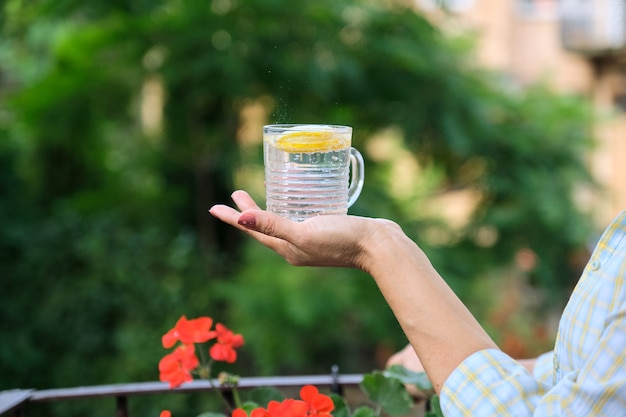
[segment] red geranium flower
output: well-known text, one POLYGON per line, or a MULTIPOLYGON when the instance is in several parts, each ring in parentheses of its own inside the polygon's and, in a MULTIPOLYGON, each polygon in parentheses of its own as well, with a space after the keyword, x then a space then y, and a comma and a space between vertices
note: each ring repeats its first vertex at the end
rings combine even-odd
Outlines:
POLYGON ((234 363, 238 357, 235 349, 240 347, 244 344, 244 340, 242 334, 235 334, 225 326, 219 323, 216 326, 217 342, 210 348, 209 353, 212 359, 229 363, 234 363))
POLYGON ((331 412, 334 408, 334 404, 332 400, 329 396, 319 393, 319 390, 315 386, 307 385, 300 390, 300 396, 307 405, 308 407, 307 416, 312 417, 329 417, 331 412))
MULTIPOLYGON (((249 417, 308 417, 309 406, 304 401, 292 399, 286 399, 281 402, 275 401, 273 400, 268 403, 267 409, 260 407, 252 410, 249 417)), ((246 413, 243 409, 235 409, 230 417, 248 417, 246 413)))
POLYGON ((216 337, 217 333, 214 331, 209 331, 214 321, 209 317, 201 317, 189 320, 183 315, 177 322, 175 326, 162 337, 162 343, 165 348, 170 348, 178 341, 184 344, 199 343, 203 343, 216 337))
POLYGON ((261 407, 259 407, 257 408, 252 410, 250 414, 250 417, 269 417, 269 414, 267 410, 261 407))
POLYGON ((161 411, 161 412, 159 417, 171 417, 171 412, 168 410, 165 410, 161 411))
MULTIPOLYGON (((250 417, 268 417, 270 416, 267 410, 261 407, 260 407, 253 409, 250 414, 250 417)), ((231 417, 248 417, 248 415, 245 410, 241 408, 237 408, 231 413, 231 417)))
POLYGON ((274 401, 270 401, 267 411, 270 417, 306 417, 308 408, 307 404, 304 401, 292 399, 286 399, 281 402, 274 401))
POLYGON ((164 382, 169 382, 171 389, 179 386, 186 382, 192 381, 191 371, 195 369, 199 365, 199 361, 195 353, 195 348, 193 344, 189 345, 182 345, 178 347, 171 353, 163 357, 159 362, 160 380, 164 382))
POLYGON ((231 417, 248 417, 246 411, 241 408, 237 408, 233 410, 231 414, 231 417))

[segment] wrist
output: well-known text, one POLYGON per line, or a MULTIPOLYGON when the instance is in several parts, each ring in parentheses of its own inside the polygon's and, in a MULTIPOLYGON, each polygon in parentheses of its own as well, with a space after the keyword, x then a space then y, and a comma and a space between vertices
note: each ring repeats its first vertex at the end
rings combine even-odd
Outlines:
POLYGON ((357 260, 356 259, 357 268, 375 277, 377 271, 382 267, 384 268, 391 260, 390 256, 397 252, 403 246, 409 244, 415 245, 404 233, 399 225, 391 221, 382 219, 370 219, 371 221, 365 230, 364 237, 360 242, 357 260))

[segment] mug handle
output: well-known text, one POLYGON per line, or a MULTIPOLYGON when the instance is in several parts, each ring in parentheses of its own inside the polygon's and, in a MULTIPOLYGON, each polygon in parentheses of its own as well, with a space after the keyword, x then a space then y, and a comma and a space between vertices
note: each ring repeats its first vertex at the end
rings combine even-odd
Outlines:
POLYGON ((352 206, 359 196, 362 190, 364 183, 364 161, 360 152, 353 147, 350 148, 351 174, 351 179, 348 191, 348 201, 347 205, 348 207, 352 206))

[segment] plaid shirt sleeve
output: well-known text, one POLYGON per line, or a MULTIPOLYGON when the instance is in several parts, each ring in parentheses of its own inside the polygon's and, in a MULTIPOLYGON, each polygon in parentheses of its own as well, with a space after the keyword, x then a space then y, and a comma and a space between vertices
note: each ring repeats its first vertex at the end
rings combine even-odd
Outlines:
POLYGON ((511 416, 519 417, 526 416, 532 416, 540 398, 548 392, 549 386, 537 380, 522 366, 501 351, 493 349, 476 352, 468 358, 456 368, 446 381, 441 392, 441 404, 443 413, 447 417, 460 416, 492 417, 511 416))
POLYGON ((623 211, 604 233, 569 301, 561 319, 554 352, 541 357, 533 376, 514 360, 499 350, 492 349, 480 351, 465 359, 452 373, 445 382, 441 392, 441 406, 446 417, 465 416, 488 417, 513 416, 517 417, 602 416, 625 416, 626 404, 626 211, 623 211), (551 373, 543 371, 551 357, 553 362, 551 373))
POLYGON ((551 351, 541 355, 538 357, 533 369, 533 377, 538 381, 542 382, 546 384, 552 385, 553 381, 553 372, 554 356, 553 351, 551 351))

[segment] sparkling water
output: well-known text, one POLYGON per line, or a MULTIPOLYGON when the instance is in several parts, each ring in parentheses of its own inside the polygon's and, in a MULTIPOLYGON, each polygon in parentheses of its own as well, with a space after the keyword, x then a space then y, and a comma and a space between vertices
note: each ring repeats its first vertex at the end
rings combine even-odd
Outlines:
POLYGON ((302 221, 310 217, 322 214, 346 214, 348 209, 350 164, 351 164, 349 140, 345 149, 333 150, 322 152, 289 152, 279 149, 273 145, 271 140, 264 140, 266 196, 267 210, 296 221, 302 221))

